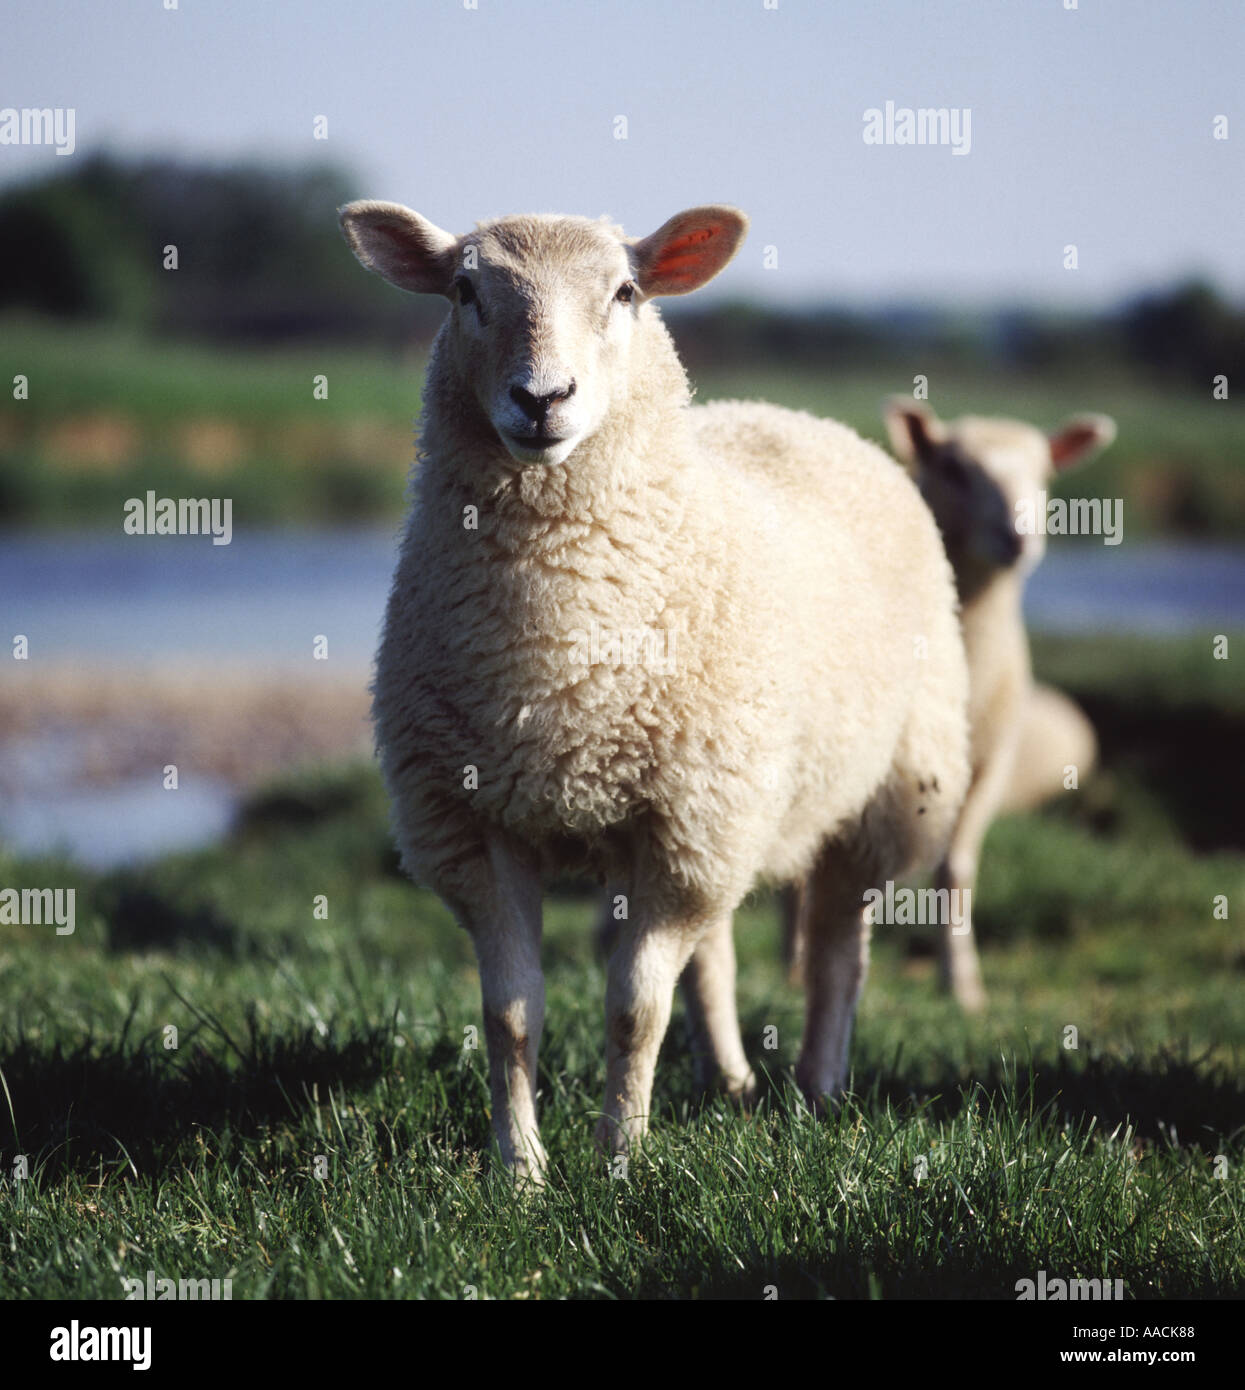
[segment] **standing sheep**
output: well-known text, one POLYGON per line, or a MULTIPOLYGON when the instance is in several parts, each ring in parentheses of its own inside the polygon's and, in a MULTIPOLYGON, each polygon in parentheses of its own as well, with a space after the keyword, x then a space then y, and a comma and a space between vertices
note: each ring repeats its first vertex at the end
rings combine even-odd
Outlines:
POLYGON ((452 307, 433 348, 425 391, 416 492, 390 596, 374 685, 374 721, 402 862, 412 877, 433 887, 471 936, 480 968, 494 1129, 504 1163, 538 1181, 547 1163, 536 1120, 537 1054, 545 1010, 540 955, 542 874, 586 866, 628 887, 629 916, 608 964, 605 1095, 597 1142, 617 1154, 645 1133, 658 1051, 684 969, 692 1012, 729 1091, 746 1096, 753 1085, 736 1020, 732 913, 757 876, 810 877, 807 1017, 797 1079, 813 1105, 845 1086, 851 1025, 867 959, 864 891, 942 853, 967 783, 967 678, 950 571, 933 520, 902 468, 846 427, 762 404, 721 403, 694 432, 686 376, 651 299, 698 289, 732 259, 747 219, 731 207, 696 207, 638 241, 604 221, 550 215, 501 217, 457 238, 400 205, 360 201, 341 210, 342 229, 359 260, 402 289, 445 295, 452 307))
MULTIPOLYGON (((1103 414, 1075 417, 1050 436, 1030 425, 1013 420, 966 417, 944 425, 933 413, 905 399, 895 399, 886 410, 886 423, 894 452, 915 469, 918 484, 939 525, 956 578, 969 668, 972 782, 938 877, 940 887, 970 889, 975 886, 980 850, 992 820, 999 811, 1027 809, 1051 797, 1064 787, 1065 767, 1072 764, 1083 777, 1095 760, 1096 742, 1090 722, 1073 702, 1053 688, 1033 685, 1022 607, 1023 583, 1044 555, 1045 535, 1017 531, 1018 506, 1043 494, 1052 476, 1087 459, 1115 439, 1115 423, 1103 414)), ((941 983, 966 1010, 979 1010, 986 1003, 972 929, 956 933, 944 924, 940 950, 941 983)))

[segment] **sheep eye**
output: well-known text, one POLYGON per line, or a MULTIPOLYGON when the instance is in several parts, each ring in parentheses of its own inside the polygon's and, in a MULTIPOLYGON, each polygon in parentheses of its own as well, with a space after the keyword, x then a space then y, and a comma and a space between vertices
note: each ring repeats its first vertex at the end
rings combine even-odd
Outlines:
POLYGON ((632 302, 637 288, 633 282, 627 280, 618 290, 615 296, 616 301, 624 304, 628 304, 632 302))
POLYGON ((476 296, 474 288, 469 278, 464 275, 460 275, 455 278, 454 284, 458 291, 461 304, 465 306, 475 302, 476 296))

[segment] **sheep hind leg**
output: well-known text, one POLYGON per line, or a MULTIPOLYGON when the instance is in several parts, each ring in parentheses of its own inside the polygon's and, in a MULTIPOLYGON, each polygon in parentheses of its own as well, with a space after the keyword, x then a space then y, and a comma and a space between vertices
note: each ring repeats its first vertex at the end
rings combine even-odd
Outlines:
POLYGON ((864 895, 871 878, 852 863, 850 856, 827 846, 821 854, 801 893, 801 928, 805 945, 804 962, 806 1013, 802 1045, 795 1077, 809 1105, 818 1113, 837 1102, 846 1088, 852 1031, 857 1002, 868 972, 870 924, 865 915, 864 895))
POLYGON ((687 1012, 697 1083, 704 1090, 716 1090, 747 1106, 756 1099, 757 1082, 745 1056, 738 1018, 736 995, 736 959, 731 914, 716 916, 694 950, 680 980, 687 1012))
POLYGON ((776 898, 781 928, 783 960, 789 985, 798 986, 803 983, 804 942, 801 928, 800 903, 803 887, 802 883, 792 883, 779 888, 776 898))
POLYGON ((598 959, 604 961, 608 960, 619 940, 625 922, 631 895, 629 889, 624 893, 622 882, 610 882, 597 903, 597 913, 593 928, 593 949, 598 959))

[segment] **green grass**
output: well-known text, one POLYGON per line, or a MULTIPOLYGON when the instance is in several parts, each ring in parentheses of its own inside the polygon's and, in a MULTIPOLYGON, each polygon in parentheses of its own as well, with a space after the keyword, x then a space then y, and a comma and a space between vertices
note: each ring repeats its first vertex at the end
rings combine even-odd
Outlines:
MULTIPOLYGON (((145 423, 181 420, 196 413, 259 424, 297 412, 330 419, 382 413, 403 422, 417 414, 425 361, 348 348, 279 349, 228 347, 150 339, 111 324, 63 325, 49 319, 8 317, 0 322, 0 379, 10 383, 18 372, 30 377, 30 399, 20 407, 39 419, 104 409, 125 412, 145 423), (322 400, 313 400, 313 377, 328 376, 328 395, 322 400)), ((6 390, 6 409, 15 408, 6 390)))
MULTIPOLYGON (((9 520, 43 524, 70 521, 114 524, 121 499, 154 488, 160 496, 198 495, 227 481, 238 521, 250 524, 393 515, 400 509, 411 450, 404 434, 420 407, 424 360, 359 349, 230 349, 146 340, 118 328, 8 318, 0 326, 0 382, 23 373, 30 381, 30 399, 14 403, 7 389, 0 398, 0 504, 9 520), (102 416, 131 423, 140 438, 124 467, 107 473, 57 462, 48 453, 46 431, 61 421, 102 416), (229 422, 244 432, 244 447, 227 472, 204 479, 179 453, 177 427, 200 419, 229 422), (373 445, 352 443, 348 429, 357 421, 385 424, 398 433, 373 445), (313 399, 313 377, 328 377, 328 398, 313 399)), ((1117 442, 1090 466, 1059 479, 1053 491, 1065 495, 1124 498, 1126 540, 1163 531, 1238 539, 1245 530, 1245 469, 1239 447, 1243 427, 1240 401, 1214 401, 1208 389, 1160 388, 1140 378, 1066 376, 959 370, 937 372, 930 380, 932 406, 948 417, 970 412, 1017 416, 1049 429, 1075 411, 1094 409, 1113 414, 1120 428, 1117 442)), ((742 373, 699 368, 692 373, 699 401, 735 396, 760 398, 844 420, 868 436, 883 442, 880 408, 885 396, 912 390, 912 372, 779 370, 760 364, 742 373)))
MULTIPOLYGON (((930 936, 880 927, 853 1050, 855 1095, 834 1119, 814 1121, 787 1088, 799 1041, 801 1000, 781 979, 773 904, 760 894, 739 913, 740 1008, 749 1055, 764 1074, 762 1105, 749 1117, 696 1095, 677 1013, 659 1067, 651 1144, 616 1181, 590 1143, 602 1081, 602 970, 590 950, 591 897, 562 892, 546 906, 547 1026, 540 1071, 543 1134, 554 1166, 548 1191, 520 1200, 490 1164, 485 1053, 463 1046, 481 1017, 470 945, 435 898, 399 878, 386 834, 384 796, 370 767, 296 777, 254 801, 230 845, 100 877, 67 863, 0 860, 0 884, 77 886, 78 930, 69 938, 42 927, 0 927, 0 1065, 12 1099, 12 1121, 0 1096, 0 1155, 9 1174, 15 1151, 30 1155, 31 1178, 1 1181, 0 1298, 121 1296, 121 1277, 232 1278, 234 1297, 760 1297, 773 1284, 781 1296, 1014 1298, 1018 1278, 1122 1278, 1128 1299, 1245 1292, 1245 988, 1245 955, 1236 921, 1215 919, 1217 894, 1238 918, 1245 901, 1245 854, 1230 832, 1202 853, 1190 847, 1200 823, 1151 781, 1143 741, 1115 748, 1103 777, 1045 813, 1001 821, 990 834, 976 903, 991 1009, 969 1021, 935 994, 930 936), (328 920, 312 915, 315 895, 328 895, 328 920), (1131 807, 1139 795, 1163 812, 1156 818, 1131 807)), ((1148 668, 1185 670, 1168 692, 1176 713, 1214 704, 1238 739, 1245 716, 1189 643, 1162 660, 1137 643, 1111 650, 1112 680, 1069 682, 1079 695, 1110 694, 1123 705, 1148 668)), ((1042 672, 1092 670, 1091 651, 1065 644, 1037 654, 1042 672)))

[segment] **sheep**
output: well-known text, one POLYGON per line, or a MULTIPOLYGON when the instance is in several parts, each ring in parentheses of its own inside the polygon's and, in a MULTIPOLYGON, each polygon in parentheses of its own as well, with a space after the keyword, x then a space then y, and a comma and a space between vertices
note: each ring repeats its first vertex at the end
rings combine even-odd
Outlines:
MULTIPOLYGON (((1065 789, 1065 768, 1076 767, 1079 780, 1097 763, 1097 742, 1092 724, 1074 701, 1050 686, 1032 683, 1020 602, 1024 580, 1042 558, 1044 536, 1018 534, 1013 525, 1017 502, 1044 489, 1052 474, 1084 461, 1113 441, 1114 421, 1103 415, 1077 416, 1049 438, 1019 421, 966 419, 947 426, 905 397, 890 401, 884 415, 893 450, 916 474, 945 539, 960 591, 970 671, 974 779, 939 880, 946 887, 973 887, 981 845, 994 815, 1034 809, 1065 789)), ((978 1011, 986 1002, 972 932, 953 933, 945 923, 940 948, 940 981, 968 1011, 978 1011)), ((784 957, 791 980, 799 981, 802 965, 798 885, 790 885, 778 895, 784 957)))
POLYGON ((902 467, 845 426, 761 403, 720 402, 693 416, 687 376, 652 300, 697 290, 732 260, 748 219, 728 206, 690 208, 640 240, 607 221, 547 214, 497 218, 455 237, 403 206, 364 200, 340 210, 342 230, 359 261, 403 290, 444 295, 452 304, 428 362, 413 505, 400 548, 372 685, 376 740, 402 864, 414 881, 431 886, 471 936, 479 968, 496 1149, 515 1179, 543 1182, 548 1162, 537 1122, 537 1058, 545 1011, 540 955, 542 878, 584 868, 625 887, 629 914, 607 966, 605 1096, 594 1138, 609 1157, 626 1156, 646 1135, 656 1061, 679 977, 726 1090, 747 1102, 755 1088, 736 1017, 732 912, 757 876, 809 879, 807 1012, 796 1078, 815 1109, 833 1103, 848 1079, 848 1040, 869 953, 863 894, 875 883, 942 855, 967 784, 967 673, 950 569, 931 515, 902 467))
MULTIPOLYGON (((1053 474, 1085 461, 1115 439, 1115 422, 1101 413, 1074 417, 1049 436, 1032 426, 1015 420, 966 417, 944 425, 930 410, 902 397, 889 402, 884 418, 893 450, 911 468, 942 532, 956 578, 969 667, 972 781, 938 878, 939 886, 970 890, 975 884, 981 847, 993 817, 1000 811, 1029 809, 1064 788, 1065 767, 1072 764, 1083 777, 1096 761, 1096 742, 1090 722, 1070 699, 1049 687, 1033 685, 1022 607, 1023 585, 1044 554, 1045 535, 1022 533, 1016 523, 1020 506, 1045 490, 1053 474)), ((956 932, 944 924, 940 946, 941 985, 968 1011, 980 1011, 986 1001, 972 930, 956 932)))
MULTIPOLYGON (((1010 814, 1035 809, 1065 790, 1065 768, 1076 767, 1079 781, 1089 774, 1097 764, 1097 741, 1093 725, 1077 704, 1061 692, 1045 684, 1034 683, 1025 704, 1011 766, 995 814, 1010 814)), ((778 911, 781 928, 782 952, 790 983, 801 982, 803 949, 800 931, 798 885, 785 885, 778 894, 778 911)), ((614 928, 610 906, 605 906, 598 933, 602 951, 613 938, 614 928)), ((958 947, 945 944, 939 961, 942 988, 949 988, 952 968, 947 956, 958 947)), ((971 937, 956 936, 968 944, 957 948, 975 955, 971 937)), ((972 997, 972 1008, 984 1006, 984 990, 972 997)), ((980 978, 980 966, 968 976, 980 978)))
POLYGON ((1082 709, 1065 694, 1048 685, 1035 683, 1032 688, 1024 712, 1012 766, 998 811, 1003 814, 1034 809, 1066 789, 1065 769, 1070 766, 1077 768, 1078 782, 1092 771, 1097 763, 1097 740, 1093 726, 1082 709))

